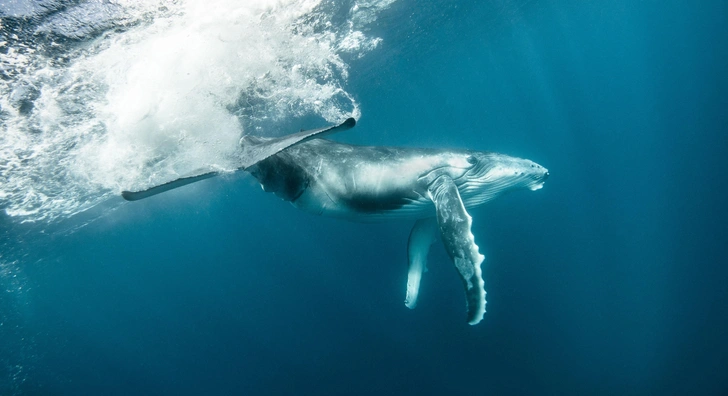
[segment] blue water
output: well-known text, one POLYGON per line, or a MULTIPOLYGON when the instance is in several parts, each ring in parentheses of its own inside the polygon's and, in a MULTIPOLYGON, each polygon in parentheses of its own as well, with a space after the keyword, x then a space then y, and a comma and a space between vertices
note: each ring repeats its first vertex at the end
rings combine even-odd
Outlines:
MULTIPOLYGON (((462 285, 442 246, 433 247, 415 311, 404 307, 409 222, 359 224, 308 215, 260 189, 252 178, 235 175, 205 181, 143 201, 123 203, 116 190, 98 187, 105 198, 83 213, 30 221, 17 210, 0 216, 0 394, 331 394, 604 394, 724 394, 728 392, 728 225, 726 159, 728 152, 728 7, 725 2, 651 1, 462 1, 399 1, 379 11, 364 32, 382 40, 376 48, 359 56, 342 56, 350 67, 343 85, 362 111, 357 128, 333 138, 353 144, 472 148, 529 158, 549 168, 551 176, 542 191, 513 193, 471 211, 475 237, 487 259, 482 268, 489 302, 484 320, 474 327, 466 324, 462 285)), ((60 41, 64 51, 104 38, 96 30, 83 39, 60 41)), ((2 9, 4 37, 17 27, 9 16, 20 1, 2 9)), ((45 39, 43 32, 18 38, 30 46, 45 39)), ((299 114, 300 128, 325 121, 299 114)), ((1 195, 2 207, 13 208, 14 194, 1 195)), ((2 173, 7 186, 14 174, 2 173)))

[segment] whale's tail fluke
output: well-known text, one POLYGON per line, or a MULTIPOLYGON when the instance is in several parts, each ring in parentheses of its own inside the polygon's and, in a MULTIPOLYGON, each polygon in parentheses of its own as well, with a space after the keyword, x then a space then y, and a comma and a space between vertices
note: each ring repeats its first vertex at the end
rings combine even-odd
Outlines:
MULTIPOLYGON (((259 138, 247 136, 242 139, 242 148, 241 163, 237 170, 244 170, 294 145, 313 139, 322 137, 349 129, 355 126, 356 122, 355 118, 349 118, 341 124, 313 130, 302 131, 278 138, 259 138)), ((128 201, 133 201, 143 199, 155 195, 202 180, 217 176, 224 173, 205 169, 184 177, 140 191, 122 191, 121 196, 128 201)))

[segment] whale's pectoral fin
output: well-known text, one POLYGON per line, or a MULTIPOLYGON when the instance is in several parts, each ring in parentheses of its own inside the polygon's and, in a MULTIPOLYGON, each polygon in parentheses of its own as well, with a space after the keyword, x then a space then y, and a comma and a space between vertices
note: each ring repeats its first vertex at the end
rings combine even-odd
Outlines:
POLYGON ((426 262, 428 253, 431 245, 437 240, 436 238, 438 229, 436 220, 432 217, 418 220, 413 227, 408 242, 408 255, 409 265, 405 305, 412 310, 416 307, 422 273, 426 270, 426 262))
POLYGON ((434 180, 428 188, 430 197, 436 207, 437 219, 443 243, 462 279, 466 294, 468 323, 474 325, 481 321, 485 312, 486 305, 484 283, 482 279, 481 264, 485 257, 480 254, 471 231, 472 218, 467 212, 462 201, 457 187, 451 178, 445 174, 434 180))
MULTIPOLYGON (((356 123, 355 118, 349 118, 341 124, 324 128, 299 132, 278 138, 269 139, 252 137, 244 137, 242 141, 243 145, 240 165, 238 170, 244 170, 269 157, 291 146, 316 138, 322 137, 352 128, 356 123)), ((139 200, 189 184, 219 175, 222 173, 205 169, 172 181, 140 191, 122 191, 122 197, 129 201, 139 200)))
POLYGON ((193 175, 184 177, 159 185, 150 188, 145 190, 132 192, 133 191, 122 191, 122 197, 128 201, 134 201, 142 199, 189 184, 202 180, 217 176, 221 172, 214 171, 210 171, 195 174, 193 171, 193 175))
POLYGON ((278 138, 260 138, 247 136, 243 138, 241 142, 242 148, 242 161, 239 169, 244 170, 269 157, 276 154, 289 147, 313 139, 322 137, 349 129, 355 126, 356 122, 355 118, 349 118, 341 124, 319 129, 303 131, 278 138))

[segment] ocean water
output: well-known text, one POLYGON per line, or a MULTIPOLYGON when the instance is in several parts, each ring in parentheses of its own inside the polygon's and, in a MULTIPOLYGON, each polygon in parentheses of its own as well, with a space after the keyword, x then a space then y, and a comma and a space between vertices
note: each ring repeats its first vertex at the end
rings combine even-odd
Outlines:
POLYGON ((726 159, 728 152, 728 4, 720 1, 446 1, 442 0, 274 1, 10 0, 0 5, 0 395, 119 394, 370 395, 682 394, 719 395, 728 393, 728 225, 726 159), (412 222, 362 224, 308 215, 260 189, 253 178, 235 172, 137 202, 123 202, 119 191, 162 183, 197 168, 234 170, 240 135, 275 136, 336 123, 351 115, 359 119, 356 128, 331 138, 351 144, 470 148, 529 158, 549 168, 551 176, 539 192, 515 192, 472 210, 474 236, 486 258, 483 270, 489 305, 482 323, 467 326, 462 285, 442 246, 433 246, 416 310, 404 307, 407 266, 406 242, 412 222))

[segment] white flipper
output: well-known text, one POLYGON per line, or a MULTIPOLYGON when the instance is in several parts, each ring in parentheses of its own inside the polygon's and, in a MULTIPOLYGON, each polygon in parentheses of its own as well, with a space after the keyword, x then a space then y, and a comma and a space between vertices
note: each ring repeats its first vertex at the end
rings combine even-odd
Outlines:
POLYGON ((122 191, 122 197, 128 201, 134 201, 142 199, 189 184, 212 177, 218 176, 221 172, 206 170, 208 171, 199 171, 199 173, 195 173, 191 176, 186 176, 145 190, 132 192, 133 191, 122 191))
POLYGON ((467 306, 467 318, 469 324, 474 325, 481 321, 485 312, 486 300, 481 268, 484 256, 480 254, 471 231, 472 217, 467 213, 456 185, 448 175, 441 175, 429 185, 428 190, 431 199, 436 207, 437 217, 442 239, 446 249, 456 267, 465 287, 467 306))
POLYGON ((320 138, 355 127, 356 121, 354 118, 349 118, 341 124, 313 130, 302 131, 292 134, 277 138, 264 138, 249 136, 244 136, 241 142, 242 148, 241 163, 239 169, 244 170, 282 151, 287 148, 307 141, 313 139, 320 138))
POLYGON ((408 242, 408 255, 409 265, 405 305, 411 309, 416 308, 421 278, 424 271, 426 271, 426 265, 427 257, 430 247, 436 240, 438 229, 435 218, 425 218, 417 221, 413 227, 408 242))
MULTIPOLYGON (((341 124, 313 130, 302 131, 278 138, 259 138, 247 136, 243 138, 243 143, 241 159, 238 170, 244 170, 278 153, 287 148, 315 138, 319 138, 351 128, 356 124, 355 118, 349 118, 341 124)), ((220 175, 220 172, 203 169, 184 177, 140 191, 122 191, 122 196, 125 200, 132 201, 139 200, 202 180, 220 175)))

